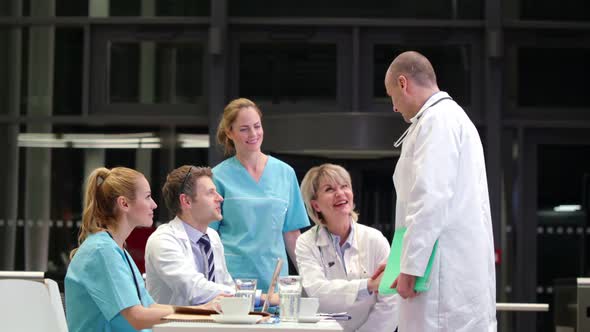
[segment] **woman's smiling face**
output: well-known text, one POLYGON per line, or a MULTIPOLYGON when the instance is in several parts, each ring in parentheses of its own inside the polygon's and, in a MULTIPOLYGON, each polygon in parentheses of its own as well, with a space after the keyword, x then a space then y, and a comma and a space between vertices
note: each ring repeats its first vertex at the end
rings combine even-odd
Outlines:
POLYGON ((247 107, 240 110, 238 115, 232 124, 230 130, 227 134, 228 136, 233 142, 237 152, 253 152, 260 151, 264 134, 260 116, 257 110, 252 107, 247 107))

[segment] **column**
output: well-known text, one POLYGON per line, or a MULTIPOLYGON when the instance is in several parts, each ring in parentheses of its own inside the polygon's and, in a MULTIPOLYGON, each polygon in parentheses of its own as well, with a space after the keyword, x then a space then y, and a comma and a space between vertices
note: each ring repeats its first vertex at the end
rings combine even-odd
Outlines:
MULTIPOLYGON (((0 270, 14 270, 15 266, 16 236, 16 222, 18 211, 18 184, 19 174, 18 170, 19 160, 18 139, 19 127, 17 123, 0 125, 0 141, 5 143, 0 145, 0 154, 5 159, 0 165, 0 220, 4 220, 4 225, 0 225, 0 270)), ((22 38, 21 28, 17 26, 9 29, 0 30, 0 45, 7 45, 0 49, 0 103, 0 114, 17 117, 19 113, 21 90, 21 60, 22 38)), ((11 17, 20 17, 22 10, 22 0, 11 0, 11 17)))
MULTIPOLYGON (((28 222, 25 223, 25 270, 34 270, 47 271, 47 265, 49 242, 49 226, 51 199, 51 150, 46 148, 28 148, 25 153, 26 162, 25 203, 24 219, 28 222)), ((53 26, 30 26, 29 31, 29 40, 27 102, 27 116, 50 116, 52 112, 54 64, 54 47, 55 35, 53 26)), ((50 17, 55 15, 55 0, 31 0, 31 17, 50 17)), ((27 124, 27 132, 38 133, 51 133, 52 129, 51 124, 37 123, 27 124)))

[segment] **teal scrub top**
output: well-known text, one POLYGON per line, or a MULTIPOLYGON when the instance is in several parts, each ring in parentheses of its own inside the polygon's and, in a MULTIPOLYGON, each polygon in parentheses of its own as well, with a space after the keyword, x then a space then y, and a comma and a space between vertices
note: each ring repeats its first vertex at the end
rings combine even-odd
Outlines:
POLYGON ((258 278, 257 288, 267 292, 278 257, 284 260, 280 275, 288 275, 288 261, 283 237, 283 233, 309 226, 309 220, 303 202, 294 170, 287 164, 270 155, 261 177, 257 183, 235 156, 221 163, 213 169, 214 179, 218 191, 224 199, 222 206, 223 219, 219 222, 209 225, 218 231, 224 246, 226 262, 232 278, 258 278))
MULTIPOLYGON (((155 302, 146 290, 141 274, 130 255, 117 246, 116 242, 105 232, 100 232, 88 236, 77 251, 68 268, 65 280, 65 297, 68 328, 70 332, 87 331, 136 331, 120 313, 124 309, 140 304, 137 291, 129 265, 125 258, 126 254, 131 263, 140 292, 143 306, 147 307, 155 302)), ((150 328, 142 331, 151 331, 150 328)))

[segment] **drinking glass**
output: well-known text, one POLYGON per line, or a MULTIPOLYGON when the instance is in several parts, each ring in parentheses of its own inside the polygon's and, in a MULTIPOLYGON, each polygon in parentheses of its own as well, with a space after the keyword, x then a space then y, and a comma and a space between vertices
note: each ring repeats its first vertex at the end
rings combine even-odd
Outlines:
POLYGON ((236 292, 235 297, 245 297, 249 299, 250 307, 250 311, 254 311, 255 297, 257 286, 257 279, 248 278, 250 279, 242 278, 238 278, 240 279, 235 279, 236 288, 236 292))
POLYGON ((281 277, 278 284, 279 288, 280 310, 280 315, 281 321, 292 322, 298 321, 299 315, 301 294, 302 292, 301 276, 287 276, 285 277, 281 277))

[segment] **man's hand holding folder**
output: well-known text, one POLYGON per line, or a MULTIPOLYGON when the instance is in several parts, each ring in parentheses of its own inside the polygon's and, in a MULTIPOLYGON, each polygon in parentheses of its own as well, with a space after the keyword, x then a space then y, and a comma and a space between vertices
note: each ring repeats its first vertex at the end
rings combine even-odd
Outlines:
MULTIPOLYGON (((414 289, 416 278, 416 276, 410 275, 404 273, 400 273, 400 274, 391 285, 391 288, 395 288, 400 296, 405 299, 408 298, 412 298, 418 295, 418 294, 414 289)), ((371 277, 371 280, 376 280, 380 275, 381 277, 386 267, 386 263, 381 263, 375 271, 371 277)))
POLYGON ((402 273, 400 268, 402 245, 404 235, 407 228, 401 228, 396 230, 392 244, 390 255, 386 263, 382 263, 373 274, 372 279, 376 278, 383 273, 382 280, 379 287, 379 291, 381 295, 398 293, 402 298, 406 299, 415 297, 418 292, 422 292, 428 290, 430 285, 430 274, 434 258, 436 254, 438 241, 436 241, 425 271, 423 276, 416 276, 402 273))
POLYGON ((410 275, 404 273, 400 273, 393 283, 392 282, 391 288, 396 288, 398 293, 402 298, 406 299, 415 297, 418 293, 413 289, 415 288, 416 276, 410 275))

